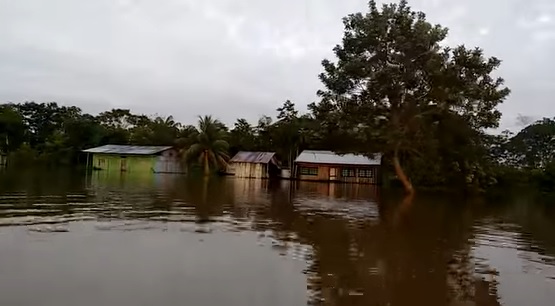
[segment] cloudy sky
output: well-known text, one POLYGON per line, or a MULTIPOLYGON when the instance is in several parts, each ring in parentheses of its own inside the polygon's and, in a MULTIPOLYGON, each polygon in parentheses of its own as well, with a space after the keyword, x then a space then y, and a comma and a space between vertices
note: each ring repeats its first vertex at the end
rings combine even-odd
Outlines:
MULTIPOLYGON (((239 116, 254 121, 262 114, 276 115, 274 110, 286 99, 292 99, 303 111, 307 104, 315 100, 315 91, 322 87, 317 77, 321 69, 321 59, 332 56, 331 49, 340 41, 342 33, 341 17, 367 8, 367 0, 109 0, 0 0, 0 101, 20 102, 30 100, 39 102, 50 101, 78 105, 85 111, 95 113, 112 108, 129 108, 138 113, 172 115, 183 122, 193 122, 198 115, 212 114, 230 124, 239 116)), ((502 128, 517 129, 532 118, 555 115, 555 85, 555 63, 550 56, 555 50, 555 2, 551 0, 411 0, 412 7, 427 13, 429 21, 450 27, 450 34, 447 43, 483 47, 488 55, 496 55, 504 61, 499 74, 505 78, 513 93, 501 108, 503 112, 502 128)))

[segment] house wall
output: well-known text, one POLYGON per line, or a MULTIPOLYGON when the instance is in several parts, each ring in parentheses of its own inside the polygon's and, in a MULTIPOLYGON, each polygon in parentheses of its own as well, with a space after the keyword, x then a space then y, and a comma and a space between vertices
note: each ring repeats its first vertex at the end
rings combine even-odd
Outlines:
POLYGON ((154 172, 159 173, 183 173, 185 172, 180 161, 176 150, 168 150, 163 152, 159 155, 155 157, 156 159, 154 167, 154 172))
POLYGON ((235 162, 228 165, 228 172, 235 175, 236 177, 245 178, 268 178, 267 164, 253 163, 241 163, 235 162))
POLYGON ((280 177, 284 179, 290 179, 291 177, 291 169, 281 169, 281 175, 280 177))
POLYGON ((150 155, 142 156, 144 155, 125 155, 103 154, 94 154, 92 160, 92 166, 97 169, 105 170, 109 171, 142 172, 153 172, 154 166, 155 166, 156 156, 150 155))
POLYGON ((297 176, 299 180, 314 181, 329 181, 350 183, 371 184, 377 184, 381 181, 379 180, 380 172, 380 166, 370 166, 348 165, 334 165, 302 163, 297 163, 297 176), (302 174, 302 168, 318 168, 318 174, 310 175, 302 174), (343 169, 350 169, 354 170, 354 177, 342 176, 343 169), (365 177, 359 176, 359 170, 368 170, 372 172, 372 177, 365 177), (335 178, 330 177, 330 170, 335 169, 335 178))

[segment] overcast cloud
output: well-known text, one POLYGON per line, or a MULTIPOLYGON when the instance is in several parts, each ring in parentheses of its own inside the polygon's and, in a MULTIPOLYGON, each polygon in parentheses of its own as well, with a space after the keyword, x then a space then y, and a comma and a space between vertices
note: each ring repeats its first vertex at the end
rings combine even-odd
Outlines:
MULTIPOLYGON (((342 34, 341 18, 349 13, 367 10, 367 0, 167 0, 163 1, 147 0, 0 0, 0 101, 22 102, 29 100, 40 102, 53 101, 80 106, 84 111, 94 113, 113 108, 129 108, 138 113, 170 115, 181 121, 192 123, 197 115, 212 114, 230 125, 239 116, 255 122, 261 114, 275 115, 275 110, 285 99, 292 99, 303 111, 307 104, 315 100, 315 91, 322 87, 317 77, 321 69, 321 59, 332 56, 331 49, 340 41, 342 34)), ((430 22, 439 23, 450 28, 448 43, 483 47, 488 55, 495 55, 504 61, 498 74, 505 78, 512 91, 510 98, 500 107, 503 112, 502 128, 518 129, 523 123, 522 118, 555 117, 555 104, 551 103, 555 93, 555 68, 550 56, 555 50, 555 3, 551 0, 467 0, 414 0, 409 3, 416 9, 426 12, 430 22)))

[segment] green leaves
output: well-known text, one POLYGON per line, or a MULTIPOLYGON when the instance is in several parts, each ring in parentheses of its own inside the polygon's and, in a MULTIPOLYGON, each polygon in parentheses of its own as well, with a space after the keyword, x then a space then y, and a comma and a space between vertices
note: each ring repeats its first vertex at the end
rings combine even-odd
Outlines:
POLYGON ((504 147, 510 159, 518 165, 531 168, 544 168, 549 164, 555 161, 555 119, 544 118, 526 127, 513 137, 506 140, 504 147))
MULTIPOLYGON (((510 92, 503 84, 503 80, 490 76, 501 63, 496 57, 486 58, 480 48, 468 49, 461 45, 453 49, 443 46, 442 41, 447 37, 448 29, 427 22, 424 13, 412 11, 405 0, 395 4, 383 5, 380 10, 374 1, 369 1, 369 12, 352 14, 344 18, 344 34, 342 43, 334 48, 336 61, 322 60, 324 71, 320 77, 326 89, 319 91, 320 102, 310 106, 316 118, 321 119, 333 134, 340 135, 349 141, 336 143, 342 147, 334 149, 365 153, 382 152, 389 156, 397 154, 407 163, 419 158, 431 162, 441 153, 446 165, 455 164, 469 164, 464 152, 480 152, 470 147, 480 145, 479 136, 485 129, 497 127, 501 115, 497 108, 510 92), (446 127, 450 127, 459 141, 451 142, 444 132, 446 127), (448 142, 450 146, 448 152, 444 149, 448 142)), ((441 171, 452 172, 447 165, 441 171)))
POLYGON ((25 129, 23 118, 17 110, 11 105, 0 105, 0 153, 6 154, 18 148, 24 141, 25 129))
POLYGON ((227 136, 225 126, 219 121, 210 116, 199 117, 198 126, 196 130, 193 130, 189 136, 193 144, 184 152, 185 162, 189 164, 199 163, 205 170, 205 174, 207 174, 212 170, 225 170, 229 157, 228 153, 229 145, 226 140, 227 136))

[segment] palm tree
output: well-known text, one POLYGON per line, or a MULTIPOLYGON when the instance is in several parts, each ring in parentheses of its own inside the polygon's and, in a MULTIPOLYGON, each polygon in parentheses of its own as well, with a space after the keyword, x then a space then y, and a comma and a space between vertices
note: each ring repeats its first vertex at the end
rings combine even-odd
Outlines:
POLYGON ((185 161, 189 164, 196 161, 203 167, 205 175, 209 175, 212 168, 221 169, 225 169, 227 162, 229 159, 228 153, 229 145, 227 141, 225 141, 225 132, 222 128, 223 124, 218 120, 214 119, 210 116, 205 116, 203 117, 199 117, 199 122, 195 132, 191 136, 194 144, 191 145, 185 152, 185 161))

